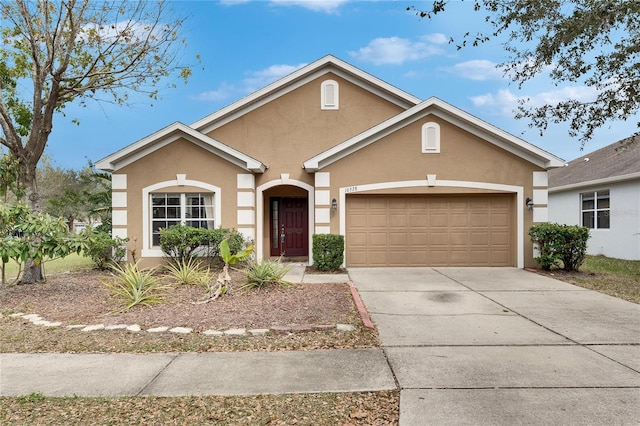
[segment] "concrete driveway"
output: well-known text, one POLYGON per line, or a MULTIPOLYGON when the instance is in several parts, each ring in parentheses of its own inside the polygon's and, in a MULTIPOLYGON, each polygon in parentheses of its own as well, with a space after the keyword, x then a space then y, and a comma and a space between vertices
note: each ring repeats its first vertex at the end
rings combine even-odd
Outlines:
POLYGON ((400 425, 640 425, 640 306, 516 268, 350 268, 349 273, 379 331, 383 348, 401 390, 400 425))

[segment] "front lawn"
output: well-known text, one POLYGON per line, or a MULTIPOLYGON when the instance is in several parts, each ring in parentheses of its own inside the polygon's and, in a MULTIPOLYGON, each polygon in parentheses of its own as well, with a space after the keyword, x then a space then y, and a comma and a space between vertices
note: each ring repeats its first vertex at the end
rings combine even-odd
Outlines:
POLYGON ((559 270, 555 270, 545 273, 553 277, 578 286, 594 290, 635 303, 640 304, 640 261, 625 260, 610 258, 603 256, 587 256, 582 266, 580 267, 578 272, 567 272, 559 270))

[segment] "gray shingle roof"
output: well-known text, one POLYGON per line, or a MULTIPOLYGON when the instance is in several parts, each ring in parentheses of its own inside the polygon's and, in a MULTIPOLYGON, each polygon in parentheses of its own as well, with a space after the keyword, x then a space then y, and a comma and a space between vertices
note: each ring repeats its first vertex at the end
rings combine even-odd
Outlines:
POLYGON ((580 157, 571 161, 565 167, 549 170, 549 188, 561 187, 569 185, 575 185, 580 183, 625 176, 640 173, 640 136, 635 136, 614 143, 580 157))

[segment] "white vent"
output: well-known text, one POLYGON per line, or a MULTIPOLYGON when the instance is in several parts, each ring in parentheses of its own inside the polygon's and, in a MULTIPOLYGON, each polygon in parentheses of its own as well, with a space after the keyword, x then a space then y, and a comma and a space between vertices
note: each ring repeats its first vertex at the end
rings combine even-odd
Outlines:
POLYGON ((334 109, 338 109, 339 105, 339 87, 337 82, 333 80, 327 80, 322 83, 321 88, 321 109, 329 110, 334 109))
POLYGON ((440 127, 437 123, 433 122, 427 122, 422 127, 422 153, 440 153, 440 127))

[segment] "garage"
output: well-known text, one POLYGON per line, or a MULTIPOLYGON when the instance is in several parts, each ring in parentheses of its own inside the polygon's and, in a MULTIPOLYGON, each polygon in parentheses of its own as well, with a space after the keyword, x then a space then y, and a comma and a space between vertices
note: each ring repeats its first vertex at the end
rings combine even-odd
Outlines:
POLYGON ((346 206, 346 263, 348 267, 367 266, 516 266, 514 194, 442 195, 422 195, 400 196, 348 194, 346 206))

